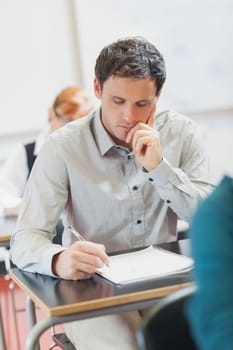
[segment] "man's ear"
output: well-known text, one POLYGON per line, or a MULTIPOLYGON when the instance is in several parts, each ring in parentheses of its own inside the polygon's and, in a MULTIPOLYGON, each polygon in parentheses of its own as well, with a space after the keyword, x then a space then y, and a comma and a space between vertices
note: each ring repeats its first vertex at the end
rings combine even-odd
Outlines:
POLYGON ((99 100, 101 97, 101 88, 99 82, 95 77, 94 79, 94 91, 95 95, 99 100))

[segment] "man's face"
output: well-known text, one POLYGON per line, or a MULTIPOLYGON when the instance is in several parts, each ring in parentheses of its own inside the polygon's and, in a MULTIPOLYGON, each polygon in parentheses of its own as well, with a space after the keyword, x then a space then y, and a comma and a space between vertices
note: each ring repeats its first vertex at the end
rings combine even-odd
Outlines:
POLYGON ((137 80, 123 77, 114 77, 112 76, 106 80, 101 91, 98 81, 95 79, 94 84, 95 94, 101 101, 101 119, 105 128, 116 144, 128 147, 125 141, 127 135, 131 128, 135 126, 138 122, 147 123, 151 111, 157 102, 158 98, 156 95, 156 87, 153 81, 146 79, 141 79, 137 80))

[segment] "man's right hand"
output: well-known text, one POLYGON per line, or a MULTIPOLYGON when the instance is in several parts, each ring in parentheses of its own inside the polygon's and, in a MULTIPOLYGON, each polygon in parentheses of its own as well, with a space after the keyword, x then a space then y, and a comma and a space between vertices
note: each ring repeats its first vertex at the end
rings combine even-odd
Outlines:
POLYGON ((101 244, 98 244, 87 241, 83 242, 76 242, 68 248, 61 252, 57 254, 53 257, 52 266, 53 273, 58 276, 64 279, 76 280, 83 279, 87 279, 91 277, 97 270, 105 264, 109 264, 109 258, 105 252, 105 246, 101 244))

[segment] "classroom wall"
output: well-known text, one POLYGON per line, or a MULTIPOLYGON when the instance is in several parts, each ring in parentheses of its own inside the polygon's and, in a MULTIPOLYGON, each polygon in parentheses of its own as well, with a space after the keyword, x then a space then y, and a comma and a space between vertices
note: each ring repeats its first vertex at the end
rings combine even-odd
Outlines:
POLYGON ((102 47, 118 38, 133 35, 144 36, 155 44, 160 50, 164 56, 167 68, 167 80, 160 99, 160 105, 169 106, 180 111, 199 111, 220 110, 233 107, 233 76, 232 72, 233 52, 233 28, 232 24, 233 12, 233 0, 223 0, 138 0, 103 0, 99 1, 85 0, 77 0, 75 4, 77 19, 77 28, 79 35, 80 58, 83 69, 83 81, 87 89, 92 92, 95 59, 102 47))
POLYGON ((230 174, 233 178, 233 158, 232 154, 233 146, 233 109, 229 111, 212 111, 208 113, 194 113, 190 115, 195 121, 199 126, 202 132, 206 148, 210 156, 213 165, 213 169, 215 176, 215 181, 218 182, 224 174, 230 174))
POLYGON ((47 110, 58 90, 69 84, 81 84, 92 96, 95 59, 102 47, 117 38, 130 35, 143 35, 155 43, 164 55, 167 66, 167 80, 159 103, 160 107, 169 106, 194 118, 203 130, 207 146, 216 164, 218 177, 226 171, 233 171, 231 158, 233 121, 233 78, 231 65, 233 60, 233 28, 232 24, 233 4, 232 0, 189 0, 155 0, 131 0, 125 1, 103 0, 99 1, 87 0, 42 0, 38 1, 24 0, 0 0, 0 40, 1 44, 0 63, 0 103, 1 107, 0 118, 0 165, 18 142, 26 142, 32 140, 47 123, 47 110))
POLYGON ((73 0, 41 0, 37 1, 25 0, 0 0, 0 41, 1 45, 0 62, 0 164, 3 162, 18 142, 27 142, 33 140, 37 134, 47 126, 48 110, 58 92, 66 86, 76 84, 82 84, 82 77, 79 59, 79 55, 75 13, 73 0))
POLYGON ((1 45, 0 62, 0 97, 1 111, 0 115, 1 121, 0 136, 16 134, 42 129, 47 124, 47 111, 58 91, 68 85, 81 83, 77 40, 75 28, 75 16, 72 0, 41 0, 37 1, 25 0, 0 0, 0 41, 1 45))

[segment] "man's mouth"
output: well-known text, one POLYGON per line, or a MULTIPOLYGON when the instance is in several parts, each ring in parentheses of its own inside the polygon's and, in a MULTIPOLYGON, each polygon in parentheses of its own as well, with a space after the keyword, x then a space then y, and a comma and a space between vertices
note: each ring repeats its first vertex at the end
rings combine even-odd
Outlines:
POLYGON ((128 133, 134 126, 135 125, 129 125, 131 126, 127 125, 119 125, 119 127, 123 129, 128 133))

